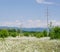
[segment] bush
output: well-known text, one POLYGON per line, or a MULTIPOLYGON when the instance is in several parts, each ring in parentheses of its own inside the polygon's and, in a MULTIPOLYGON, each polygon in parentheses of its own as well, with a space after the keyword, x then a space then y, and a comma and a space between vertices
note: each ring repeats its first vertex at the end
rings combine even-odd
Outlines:
POLYGON ((2 29, 0 32, 0 37, 3 38, 10 36, 9 35, 8 31, 6 29, 2 29))
POLYGON ((38 33, 37 32, 36 37, 39 38, 44 36, 42 32, 38 33))
POLYGON ((16 29, 7 29, 9 33, 10 32, 16 32, 16 29))
POLYGON ((24 36, 29 36, 30 33, 28 32, 24 32, 24 36))
POLYGON ((57 27, 52 28, 50 32, 50 35, 51 39, 60 39, 60 27, 57 26, 57 27))
POLYGON ((49 33, 50 38, 53 39, 55 38, 55 33, 53 29, 51 29, 51 31, 49 33))
POLYGON ((13 37, 16 37, 17 36, 17 32, 10 32, 9 35, 13 37))
POLYGON ((48 36, 47 35, 47 31, 45 30, 42 32, 44 37, 48 36))

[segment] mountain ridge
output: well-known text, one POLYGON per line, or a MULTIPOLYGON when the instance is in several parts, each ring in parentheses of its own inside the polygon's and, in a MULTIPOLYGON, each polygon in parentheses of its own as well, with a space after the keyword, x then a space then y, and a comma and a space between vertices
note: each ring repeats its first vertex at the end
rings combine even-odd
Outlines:
POLYGON ((15 29, 13 28, 18 29, 20 29, 24 31, 42 31, 48 29, 46 28, 37 27, 35 28, 25 28, 13 27, 4 26, 0 26, 0 29, 5 29, 3 28, 8 29, 13 29, 11 28, 15 29))

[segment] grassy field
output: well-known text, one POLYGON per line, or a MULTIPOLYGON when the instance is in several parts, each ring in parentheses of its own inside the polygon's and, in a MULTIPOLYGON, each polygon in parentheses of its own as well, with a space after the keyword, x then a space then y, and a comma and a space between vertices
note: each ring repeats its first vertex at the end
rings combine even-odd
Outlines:
POLYGON ((30 37, 26 37, 14 38, 10 38, 12 37, 8 38, 4 39, 6 40, 0 39, 0 52, 60 52, 60 40, 49 40, 49 37, 48 39, 46 38, 40 38, 30 37))

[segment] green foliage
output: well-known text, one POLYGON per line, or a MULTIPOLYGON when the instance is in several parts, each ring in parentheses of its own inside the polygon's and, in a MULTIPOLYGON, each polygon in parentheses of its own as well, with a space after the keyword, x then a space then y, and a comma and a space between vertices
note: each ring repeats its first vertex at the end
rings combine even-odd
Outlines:
POLYGON ((11 35, 9 36, 16 37, 17 35, 17 33, 15 32, 10 33, 12 32, 8 33, 11 35))
POLYGON ((42 32, 44 37, 48 36, 47 35, 47 31, 45 30, 42 32))
POLYGON ((16 29, 7 29, 9 33, 10 32, 16 32, 16 29))
POLYGON ((15 31, 17 30, 15 29, 0 29, 0 37, 3 38, 10 36, 15 37, 19 35, 19 33, 15 31))
POLYGON ((39 38, 44 36, 42 32, 38 33, 37 32, 36 37, 39 38))
POLYGON ((6 29, 2 29, 1 31, 0 29, 0 37, 4 38, 9 36, 9 34, 7 30, 6 29))
POLYGON ((20 33, 21 30, 19 29, 17 29, 17 33, 20 33))
POLYGON ((24 35, 25 36, 29 36, 30 33, 29 32, 25 32, 24 35))
MULTIPOLYGON (((41 32, 34 32, 30 31, 32 32, 24 31, 22 32, 24 33, 20 33, 20 29, 0 29, 0 37, 3 38, 10 36, 14 37, 19 36, 27 36, 28 38, 28 36, 40 38, 41 37, 47 37, 47 31, 45 30, 41 32)), ((49 31, 49 37, 51 37, 51 39, 60 39, 60 27, 57 26, 57 27, 50 28, 49 31)))
POLYGON ((55 33, 53 29, 51 29, 49 35, 51 38, 52 39, 56 38, 55 37, 55 33))
POLYGON ((60 27, 57 26, 57 27, 52 28, 50 32, 50 35, 51 39, 60 39, 60 27))
POLYGON ((35 37, 39 38, 44 36, 42 32, 24 32, 24 36, 28 36, 35 37))

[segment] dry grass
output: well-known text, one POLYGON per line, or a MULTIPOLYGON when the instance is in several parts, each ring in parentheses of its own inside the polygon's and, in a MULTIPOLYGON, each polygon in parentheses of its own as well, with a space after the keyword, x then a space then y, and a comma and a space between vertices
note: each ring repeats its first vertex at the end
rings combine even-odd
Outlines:
POLYGON ((21 37, 19 38, 7 38, 4 40, 0 40, 0 52, 60 52, 60 40, 53 40, 45 39, 41 39, 33 37, 21 37))

